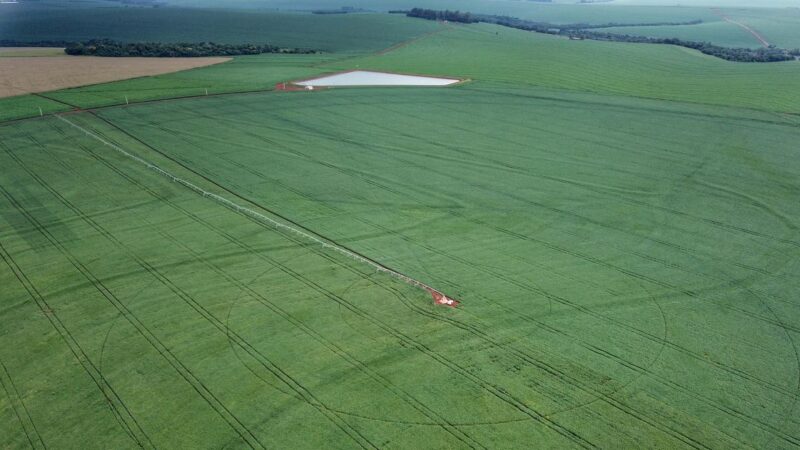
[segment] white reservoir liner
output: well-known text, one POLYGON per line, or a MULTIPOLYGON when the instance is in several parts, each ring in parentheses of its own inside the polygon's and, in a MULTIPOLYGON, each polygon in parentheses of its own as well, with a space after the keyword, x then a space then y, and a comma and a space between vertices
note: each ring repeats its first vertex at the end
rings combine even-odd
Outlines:
POLYGON ((367 71, 359 70, 331 75, 309 80, 293 83, 302 86, 322 87, 345 86, 445 86, 461 82, 459 79, 440 78, 367 71))

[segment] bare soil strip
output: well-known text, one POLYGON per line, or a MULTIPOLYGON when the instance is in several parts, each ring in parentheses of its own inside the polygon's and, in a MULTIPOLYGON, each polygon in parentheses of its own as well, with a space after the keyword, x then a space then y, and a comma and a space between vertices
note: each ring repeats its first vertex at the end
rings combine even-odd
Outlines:
POLYGON ((32 57, 37 56, 41 57, 48 56, 64 56, 64 49, 57 47, 0 47, 0 57, 32 57))
POLYGON ((53 57, 0 57, 0 98, 56 90, 60 89, 174 72, 226 62, 232 58, 218 57, 184 58, 117 58, 57 56, 53 57))

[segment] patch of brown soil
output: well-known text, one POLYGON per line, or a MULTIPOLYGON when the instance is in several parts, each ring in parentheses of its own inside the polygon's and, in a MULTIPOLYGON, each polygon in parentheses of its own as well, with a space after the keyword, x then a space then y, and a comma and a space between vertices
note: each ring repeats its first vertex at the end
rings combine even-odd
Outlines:
POLYGON ((46 56, 64 56, 64 49, 55 47, 0 47, 0 57, 46 56))
POLYGON ((0 98, 31 93, 42 92, 66 88, 180 71, 224 62, 232 59, 223 57, 181 58, 131 58, 57 56, 53 57, 0 57, 0 98))

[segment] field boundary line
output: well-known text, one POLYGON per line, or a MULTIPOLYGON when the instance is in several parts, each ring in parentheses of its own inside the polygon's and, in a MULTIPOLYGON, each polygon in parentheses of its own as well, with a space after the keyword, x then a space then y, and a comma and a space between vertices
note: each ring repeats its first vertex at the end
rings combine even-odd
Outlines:
POLYGON ((139 163, 178 184, 182 185, 192 191, 216 202, 235 212, 245 215, 278 229, 288 231, 320 245, 324 248, 331 250, 356 261, 372 267, 376 270, 395 278, 409 285, 426 291, 431 294, 436 294, 447 297, 444 293, 422 282, 356 252, 330 239, 325 238, 310 231, 305 231, 274 219, 256 211, 236 203, 222 196, 206 190, 189 181, 183 179, 132 153, 65 118, 57 113, 55 117, 76 129, 127 157, 139 163))
MULTIPOLYGON (((61 100, 57 100, 47 95, 57 91, 38 93, 36 96, 69 106, 73 109, 66 111, 56 111, 44 113, 42 118, 38 115, 32 115, 0 120, 0 127, 17 123, 37 120, 62 114, 85 112, 93 113, 99 111, 130 106, 198 99, 202 98, 223 97, 251 94, 264 94, 278 91, 272 87, 267 88, 213 93, 159 98, 136 101, 130 104, 120 103, 87 107, 79 107, 61 100)), ((692 106, 706 106, 714 108, 726 108, 782 116, 800 116, 800 112, 765 109, 759 107, 694 101, 643 96, 628 94, 611 94, 588 90, 578 89, 556 88, 556 90, 571 93, 579 93, 597 96, 609 96, 659 102, 665 102, 671 104, 680 104, 692 106)), ((776 121, 733 116, 715 115, 687 112, 688 115, 720 118, 749 121, 783 126, 798 127, 798 123, 789 123, 784 120, 776 121)), ((547 100, 558 100, 554 97, 549 97, 541 95, 529 95, 525 97, 547 100)), ((468 88, 474 91, 481 92, 488 92, 484 89, 468 88)), ((517 86, 524 86, 543 87, 536 84, 525 84, 517 86)))
POLYGON ((55 102, 68 107, 75 111, 82 110, 79 106, 54 98, 46 95, 43 93, 31 93, 27 95, 29 95, 43 99, 55 102))

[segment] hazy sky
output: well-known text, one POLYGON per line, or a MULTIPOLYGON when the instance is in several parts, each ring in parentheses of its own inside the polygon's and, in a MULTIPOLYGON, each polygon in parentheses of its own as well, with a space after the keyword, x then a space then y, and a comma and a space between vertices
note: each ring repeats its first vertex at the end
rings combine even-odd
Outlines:
MULTIPOLYGON (((444 8, 460 8, 473 11, 486 13, 491 12, 490 6, 500 4, 520 6, 527 3, 535 8, 547 6, 549 4, 523 0, 381 0, 221 0, 165 0, 168 4, 179 5, 204 6, 236 6, 261 7, 287 9, 309 9, 325 7, 337 8, 344 5, 380 10, 409 8, 415 6, 435 8, 440 5, 444 8), (486 6, 483 8, 476 8, 476 6, 486 6)), ((727 7, 795 7, 800 8, 800 0, 614 0, 596 4, 603 6, 619 5, 674 6, 727 7)), ((552 0, 554 4, 577 4, 580 0, 552 0)), ((595 5, 586 5, 590 7, 595 5)))
POLYGON ((658 5, 671 5, 694 6, 718 6, 741 7, 796 7, 800 8, 800 0, 614 0, 613 4, 658 5))

